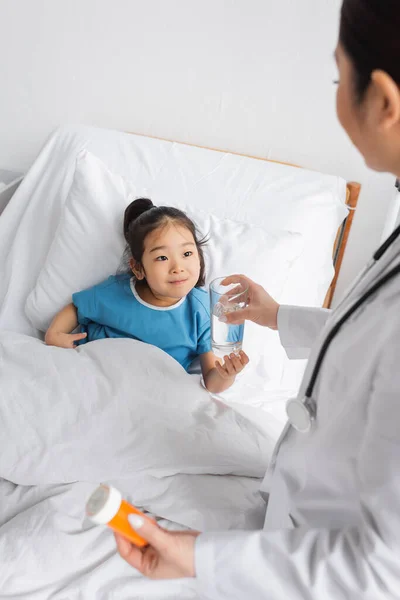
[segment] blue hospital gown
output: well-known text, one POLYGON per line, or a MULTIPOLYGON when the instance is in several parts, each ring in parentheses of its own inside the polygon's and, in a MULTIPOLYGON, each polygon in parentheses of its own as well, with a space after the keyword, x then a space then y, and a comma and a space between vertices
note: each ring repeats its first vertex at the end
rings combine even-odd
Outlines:
POLYGON ((87 337, 81 343, 89 342, 97 339, 121 337, 134 339, 157 346, 169 354, 187 370, 194 359, 201 354, 211 351, 210 318, 208 293, 204 290, 197 288, 192 289, 187 296, 171 307, 157 307, 144 302, 137 294, 133 278, 128 275, 110 277, 105 281, 86 290, 73 294, 72 299, 77 311, 81 331, 87 333, 87 337))

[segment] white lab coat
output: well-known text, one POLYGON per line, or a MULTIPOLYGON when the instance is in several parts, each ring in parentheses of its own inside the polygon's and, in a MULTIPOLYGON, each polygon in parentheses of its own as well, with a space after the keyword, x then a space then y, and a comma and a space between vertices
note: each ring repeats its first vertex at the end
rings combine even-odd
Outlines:
MULTIPOLYGON (((386 600, 400 597, 400 275, 382 288, 354 313, 334 339, 325 357, 313 394, 317 407, 317 417, 310 433, 299 433, 287 426, 280 439, 262 486, 262 492, 268 501, 264 532, 203 533, 196 540, 195 561, 199 590, 203 597, 212 600, 357 600, 386 600)), ((281 340, 290 358, 304 357, 313 345, 300 394, 304 392, 322 342, 332 326, 377 278, 400 262, 400 239, 367 271, 334 312, 296 307, 281 307, 278 314, 278 326, 281 340)))

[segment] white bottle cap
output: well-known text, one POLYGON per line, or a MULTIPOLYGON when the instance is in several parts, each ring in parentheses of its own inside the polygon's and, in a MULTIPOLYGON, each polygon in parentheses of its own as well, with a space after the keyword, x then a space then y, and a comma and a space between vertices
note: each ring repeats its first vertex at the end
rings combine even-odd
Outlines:
POLYGON ((114 518, 120 507, 122 499, 121 493, 113 487, 102 484, 90 496, 86 504, 86 514, 91 521, 97 524, 106 524, 114 518))

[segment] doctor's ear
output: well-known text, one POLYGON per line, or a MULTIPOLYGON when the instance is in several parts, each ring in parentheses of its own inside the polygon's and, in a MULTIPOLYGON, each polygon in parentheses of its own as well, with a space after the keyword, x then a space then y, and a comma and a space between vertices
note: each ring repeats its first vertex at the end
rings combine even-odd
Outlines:
POLYGON ((130 266, 131 269, 137 280, 142 280, 145 278, 145 274, 142 265, 134 260, 132 257, 129 262, 130 266))
POLYGON ((384 71, 380 70, 374 70, 371 75, 371 89, 375 120, 376 125, 381 132, 387 132, 395 126, 400 125, 400 90, 393 78, 384 71))

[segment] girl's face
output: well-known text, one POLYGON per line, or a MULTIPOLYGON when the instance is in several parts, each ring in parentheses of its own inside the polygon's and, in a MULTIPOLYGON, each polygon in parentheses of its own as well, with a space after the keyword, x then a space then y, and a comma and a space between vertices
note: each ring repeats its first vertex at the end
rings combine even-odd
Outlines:
POLYGON ((141 266, 135 265, 132 270, 138 280, 146 278, 147 283, 154 296, 160 299, 170 299, 176 301, 188 294, 196 285, 200 274, 200 259, 193 235, 188 229, 178 223, 168 222, 167 224, 151 232, 145 239, 141 266))

